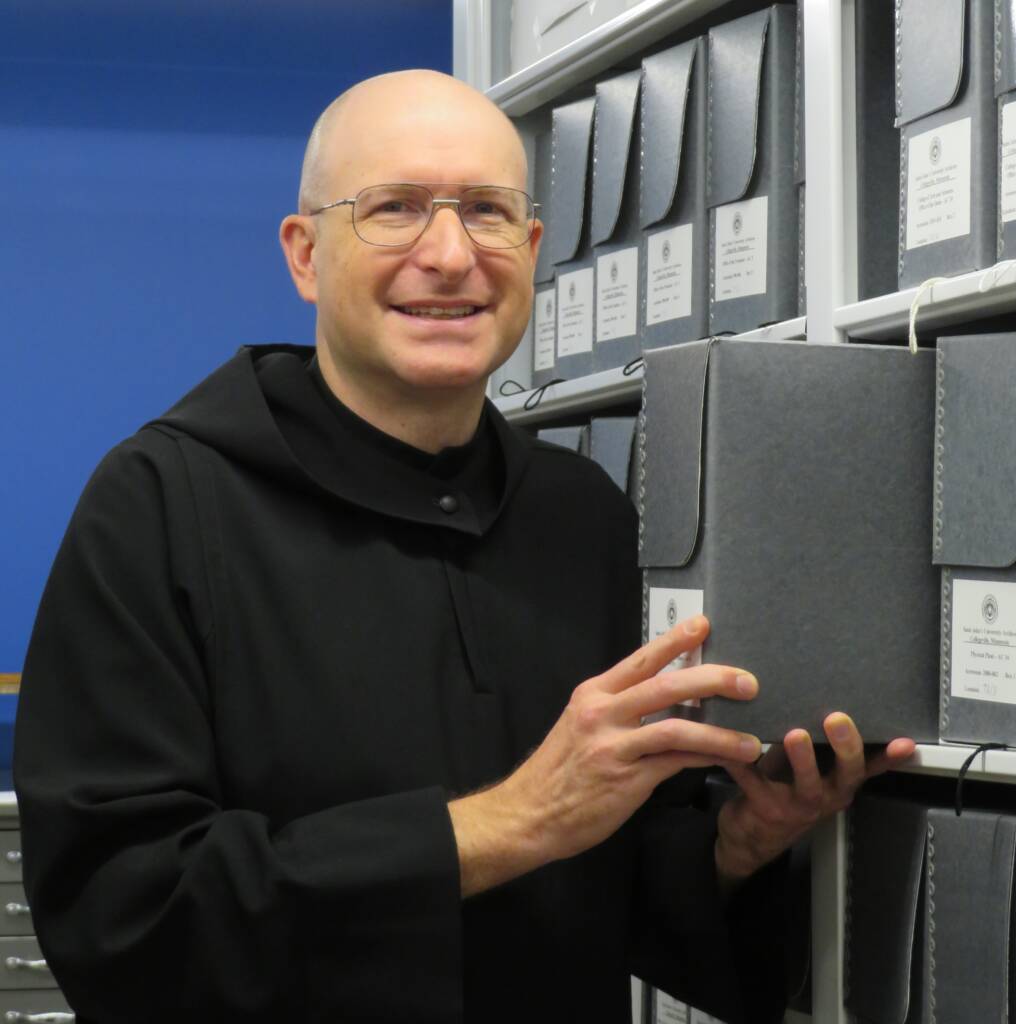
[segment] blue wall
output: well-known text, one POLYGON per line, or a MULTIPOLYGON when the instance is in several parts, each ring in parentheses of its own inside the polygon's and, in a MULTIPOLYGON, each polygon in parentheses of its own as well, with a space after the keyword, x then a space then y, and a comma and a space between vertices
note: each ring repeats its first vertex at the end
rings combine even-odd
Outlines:
POLYGON ((244 343, 313 340, 312 309, 298 301, 277 243, 278 222, 293 209, 305 139, 319 111, 349 84, 378 72, 417 65, 451 71, 451 0, 227 0, 2 0, 4 32, 0 33, 0 382, 0 672, 21 672, 32 621, 46 575, 81 487, 106 450, 162 410, 244 343))

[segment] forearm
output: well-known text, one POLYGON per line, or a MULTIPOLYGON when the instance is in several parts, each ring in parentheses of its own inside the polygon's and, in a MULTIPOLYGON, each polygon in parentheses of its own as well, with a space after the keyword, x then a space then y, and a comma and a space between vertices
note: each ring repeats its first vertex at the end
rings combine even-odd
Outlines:
POLYGON ((458 849, 462 898, 466 898, 502 884, 539 867, 553 859, 542 840, 543 829, 537 812, 530 806, 518 799, 514 791, 516 783, 511 777, 494 786, 450 802, 448 808, 458 849))

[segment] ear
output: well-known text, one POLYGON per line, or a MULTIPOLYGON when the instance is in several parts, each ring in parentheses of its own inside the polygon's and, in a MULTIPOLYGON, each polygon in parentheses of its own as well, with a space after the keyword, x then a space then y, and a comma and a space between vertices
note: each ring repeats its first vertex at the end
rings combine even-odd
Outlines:
POLYGON ((299 295, 307 303, 317 303, 317 284, 316 269, 313 258, 316 241, 316 234, 312 218, 304 215, 293 214, 286 217, 281 223, 279 237, 289 270, 299 295))
POLYGON ((535 272, 540 247, 542 242, 544 231, 544 226, 542 220, 536 219, 534 222, 533 232, 530 238, 529 243, 531 263, 533 271, 535 272))

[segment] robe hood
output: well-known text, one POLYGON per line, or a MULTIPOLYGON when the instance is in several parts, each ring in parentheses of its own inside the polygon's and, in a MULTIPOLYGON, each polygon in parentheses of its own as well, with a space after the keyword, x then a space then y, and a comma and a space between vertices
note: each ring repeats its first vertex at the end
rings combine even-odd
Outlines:
MULTIPOLYGON (((303 490, 323 491, 353 503, 397 518, 433 522, 441 521, 438 513, 409 511, 400 500, 393 500, 385 488, 366 488, 356 473, 338 473, 327 481, 303 464, 293 451, 276 422, 262 381, 282 357, 294 357, 306 366, 315 352, 312 346, 273 344, 241 347, 234 356, 184 396, 164 414, 146 425, 166 432, 183 434, 214 450, 228 460, 285 485, 303 490)), ((505 479, 499 505, 501 510, 515 492, 529 465, 532 439, 511 427, 489 400, 484 408, 504 459, 505 479)), ((298 409, 297 398, 290 405, 298 409)))

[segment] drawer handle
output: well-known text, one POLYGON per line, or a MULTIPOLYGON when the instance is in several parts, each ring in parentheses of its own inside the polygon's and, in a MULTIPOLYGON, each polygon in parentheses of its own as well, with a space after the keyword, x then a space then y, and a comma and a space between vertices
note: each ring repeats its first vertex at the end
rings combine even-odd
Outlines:
POLYGON ((7 862, 12 865, 20 865, 22 862, 22 853, 20 849, 13 849, 5 852, 4 857, 7 862))
POLYGON ((25 970, 38 973, 50 973, 45 959, 39 959, 33 960, 15 956, 10 956, 5 959, 5 966, 11 970, 25 970))
POLYGON ((6 914, 13 917, 20 916, 26 916, 30 914, 30 909, 27 904, 15 902, 8 902, 5 907, 6 914))
POLYGON ((7 1010, 5 1016, 5 1021, 9 1024, 74 1024, 76 1016, 72 1013, 59 1011, 55 1012, 29 1013, 13 1010, 7 1010))
POLYGON ((55 1012, 29 1013, 13 1010, 7 1010, 5 1016, 5 1021, 9 1024, 74 1024, 76 1016, 72 1013, 59 1011, 55 1012))

